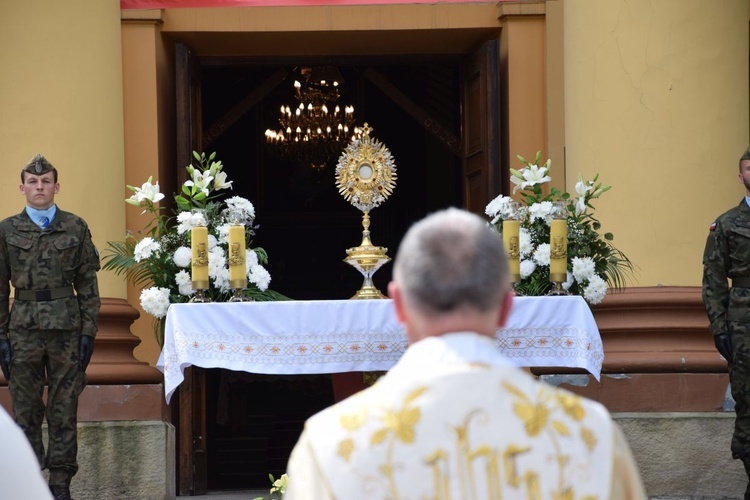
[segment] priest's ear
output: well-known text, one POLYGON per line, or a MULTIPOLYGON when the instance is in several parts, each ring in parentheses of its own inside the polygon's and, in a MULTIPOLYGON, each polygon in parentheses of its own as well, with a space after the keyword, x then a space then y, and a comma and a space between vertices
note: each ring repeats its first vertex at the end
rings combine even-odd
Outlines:
POLYGON ((400 289, 398 285, 395 281, 391 281, 388 285, 388 292, 389 298, 393 299, 394 309, 395 309, 396 317, 399 323, 404 324, 406 323, 406 315, 404 309, 403 298, 400 289))

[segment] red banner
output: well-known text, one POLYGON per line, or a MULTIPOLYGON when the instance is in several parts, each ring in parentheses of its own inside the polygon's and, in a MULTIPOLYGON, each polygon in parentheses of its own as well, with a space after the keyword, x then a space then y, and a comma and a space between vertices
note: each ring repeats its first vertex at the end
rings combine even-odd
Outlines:
POLYGON ((497 3, 502 0, 483 1, 479 0, 411 0, 407 1, 403 0, 120 0, 120 9, 151 9, 184 8, 251 7, 278 6, 332 6, 365 5, 408 4, 471 3, 497 3))

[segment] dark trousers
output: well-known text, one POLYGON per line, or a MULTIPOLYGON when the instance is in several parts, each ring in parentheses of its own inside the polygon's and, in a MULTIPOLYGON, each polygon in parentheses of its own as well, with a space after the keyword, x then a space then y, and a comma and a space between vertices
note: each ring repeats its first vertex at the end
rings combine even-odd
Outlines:
POLYGON ((15 420, 23 430, 30 442, 42 467, 50 470, 49 485, 69 485, 72 477, 77 471, 77 416, 78 398, 87 383, 87 379, 78 362, 79 332, 63 330, 35 330, 31 331, 11 331, 9 335, 13 351, 9 388, 15 420), (46 457, 42 438, 42 423, 45 416, 48 424, 48 443, 46 457), (46 407, 43 398, 45 381, 48 386, 46 407))

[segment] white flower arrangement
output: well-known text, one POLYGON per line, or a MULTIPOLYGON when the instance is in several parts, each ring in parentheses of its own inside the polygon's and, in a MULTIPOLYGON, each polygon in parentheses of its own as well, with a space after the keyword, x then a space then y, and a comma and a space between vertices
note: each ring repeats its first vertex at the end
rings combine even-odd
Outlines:
POLYGON ((193 152, 199 165, 186 167, 190 177, 182 186, 181 193, 175 196, 177 211, 174 216, 168 217, 161 213, 165 209, 156 205, 165 197, 159 190, 159 184, 150 178, 140 187, 126 186, 135 193, 125 202, 144 208, 143 214, 150 213, 153 217, 144 230, 146 235, 139 240, 131 231, 124 241, 108 242, 103 259, 103 268, 125 275, 128 280, 137 285, 146 285, 140 296, 140 304, 144 311, 155 318, 155 332, 160 343, 160 325, 171 303, 186 302, 194 294, 190 272, 192 253, 190 246, 191 229, 196 226, 208 226, 209 276, 210 287, 206 294, 214 301, 226 301, 231 295, 227 257, 228 234, 230 223, 230 212, 244 224, 246 229, 246 267, 248 283, 245 295, 256 300, 286 300, 284 296, 270 290, 271 276, 265 266, 269 260, 263 248, 251 246, 256 227, 254 223, 255 209, 251 201, 235 195, 222 202, 218 191, 232 188, 233 181, 228 181, 221 162, 215 160, 215 153, 208 156, 193 152))
MULTIPOLYGON (((598 175, 586 182, 580 175, 575 187, 577 198, 573 199, 569 193, 552 188, 544 195, 544 185, 551 181, 549 174, 551 163, 549 159, 539 167, 541 152, 538 152, 534 163, 529 162, 520 156, 516 157, 526 166, 519 170, 511 169, 511 181, 515 186, 513 191, 523 206, 520 215, 519 245, 521 282, 515 286, 520 293, 531 296, 544 294, 553 286, 549 280, 550 248, 550 223, 552 219, 553 202, 560 201, 564 203, 568 212, 567 222, 568 230, 568 273, 563 288, 571 293, 581 295, 589 304, 599 304, 604 298, 609 288, 620 289, 624 287, 625 275, 633 272, 634 267, 628 258, 611 243, 614 237, 611 233, 599 234, 600 224, 592 215, 594 207, 589 203, 611 188, 597 183, 598 175)), ((513 197, 500 195, 488 203, 485 212, 490 218, 490 223, 498 232, 502 232, 502 220, 511 217, 513 197)))

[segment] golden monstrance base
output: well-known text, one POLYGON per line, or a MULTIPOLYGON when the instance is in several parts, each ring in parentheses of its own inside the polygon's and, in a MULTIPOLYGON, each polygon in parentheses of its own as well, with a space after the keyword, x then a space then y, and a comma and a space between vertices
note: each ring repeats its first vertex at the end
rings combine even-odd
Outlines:
POLYGON ((386 255, 387 248, 368 245, 362 245, 347 250, 348 257, 344 261, 356 268, 362 274, 364 278, 362 287, 350 299, 383 299, 387 297, 378 290, 373 284, 372 277, 377 270, 392 259, 386 255))

